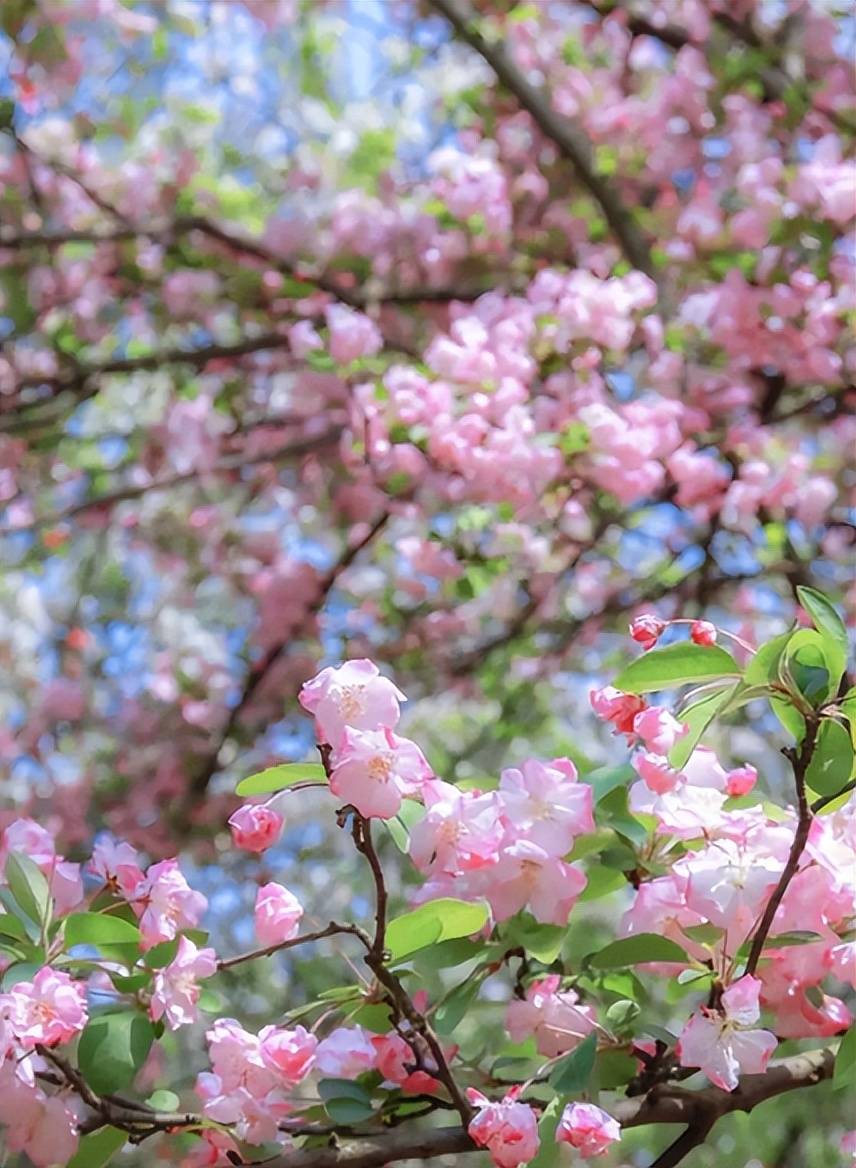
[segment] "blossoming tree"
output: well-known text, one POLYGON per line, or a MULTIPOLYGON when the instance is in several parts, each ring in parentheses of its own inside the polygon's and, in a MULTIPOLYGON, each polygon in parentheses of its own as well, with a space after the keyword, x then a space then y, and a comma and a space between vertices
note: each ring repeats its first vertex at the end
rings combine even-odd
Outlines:
MULTIPOLYGON (((854 1081, 854 698, 847 672, 848 626, 853 621, 853 325, 854 113, 847 14, 819 0, 659 0, 649 3, 369 0, 8 0, 0 8, 6 82, 0 98, 0 677, 2 813, 0 1119, 8 1150, 43 1168, 126 1162, 358 1168, 481 1152, 501 1168, 644 1156, 660 1168, 704 1156, 730 1119, 784 1094, 789 1114, 827 1107, 831 1133, 819 1152, 787 1124, 779 1164, 850 1155, 842 1102, 854 1081)), ((745 1157, 763 1141, 753 1115, 745 1157)))

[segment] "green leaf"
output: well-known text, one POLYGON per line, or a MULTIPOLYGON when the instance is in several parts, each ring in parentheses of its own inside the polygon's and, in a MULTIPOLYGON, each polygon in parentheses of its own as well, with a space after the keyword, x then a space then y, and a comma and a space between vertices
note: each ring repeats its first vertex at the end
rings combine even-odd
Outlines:
POLYGON ((10 914, 0 914, 0 937, 5 937, 28 942, 29 938, 25 927, 21 920, 10 914))
POLYGON ((603 949, 589 956, 588 961, 590 965, 600 969, 622 967, 650 962, 679 962, 685 964, 691 963, 691 959, 680 945, 668 938, 657 934, 640 933, 612 942, 603 949))
POLYGON ((553 964, 560 952, 568 930, 563 926, 537 923, 530 915, 516 917, 503 925, 503 939, 513 946, 521 946, 534 959, 546 965, 553 964))
POLYGON ((146 1101, 148 1105, 159 1111, 166 1112, 174 1112, 180 1107, 180 1100, 178 1095, 171 1091, 163 1089, 157 1089, 150 1095, 146 1101))
POLYGON ((588 1083, 595 1063, 597 1044, 597 1033, 591 1033, 569 1054, 557 1064, 550 1076, 550 1084, 559 1095, 576 1094, 584 1090, 588 1083))
POLYGON ((30 857, 24 854, 12 852, 7 858, 5 870, 6 880, 17 903, 26 915, 39 925, 45 925, 50 917, 51 896, 48 883, 42 872, 30 857))
POLYGON ((477 977, 472 977, 455 987, 443 1000, 439 1005, 434 1015, 434 1027, 441 1036, 448 1036, 452 1034, 478 996, 482 980, 477 977))
POLYGON ((637 778, 636 772, 628 763, 618 766, 606 766, 600 767, 582 776, 580 780, 592 786, 594 803, 598 803, 618 787, 626 787, 637 778))
POLYGON ((311 763, 291 763, 271 767, 243 779, 236 787, 236 793, 241 796, 265 794, 287 789, 299 783, 323 784, 327 782, 326 772, 323 765, 311 763))
POLYGON ((820 725, 814 750, 805 775, 806 784, 816 793, 824 796, 837 794, 848 782, 852 774, 854 761, 854 750, 849 733, 842 724, 832 719, 824 719, 820 725))
POLYGON ((743 687, 742 682, 705 695, 679 711, 677 719, 689 727, 688 733, 676 743, 669 755, 669 761, 673 767, 680 769, 689 759, 707 728, 743 687))
POLYGON ((154 1029, 151 1022, 139 1012, 123 1011, 98 1015, 90 1020, 81 1035, 78 1048, 78 1061, 80 1069, 90 1087, 99 1094, 111 1093, 129 1086, 147 1057, 154 1038, 154 1029))
POLYGON ((579 903, 584 903, 596 900, 619 890, 627 888, 627 881, 623 871, 594 863, 586 868, 587 882, 586 886, 578 899, 579 903))
POLYGON ((66 918, 64 933, 66 946, 70 948, 82 944, 99 945, 103 944, 114 945, 138 945, 140 938, 139 927, 115 915, 91 913, 75 913, 66 918))
POLYGON ((4 971, 0 980, 0 988, 5 991, 20 982, 33 980, 34 975, 44 966, 42 961, 24 961, 13 963, 4 971))
POLYGON ((850 1086, 856 1078, 856 1024, 846 1032, 841 1042, 836 1055, 833 1078, 833 1084, 835 1088, 850 1086))
POLYGON ((318 1085, 318 1092, 325 1105, 325 1109, 333 1122, 338 1124, 349 1125, 361 1122, 372 1117, 374 1110, 369 1094, 361 1085, 351 1080, 331 1079, 321 1079, 318 1085))
POLYGON ((452 968, 480 956, 484 953, 484 944, 461 938, 436 944, 420 952, 414 959, 415 965, 421 970, 431 971, 452 968))
POLYGON ((112 1126, 107 1126, 83 1136, 73 1157, 69 1162, 67 1168, 104 1168, 118 1151, 123 1148, 127 1140, 127 1134, 112 1126))
POLYGON ((470 936, 480 930, 488 920, 489 912, 487 906, 481 903, 471 903, 449 898, 442 898, 427 903, 391 921, 387 927, 385 943, 393 961, 398 961, 421 949, 441 941, 470 936))
POLYGON ((833 670, 833 681, 836 688, 839 680, 846 666, 849 647, 847 630, 836 609, 824 595, 810 587, 798 586, 796 590, 799 601, 802 607, 810 616, 815 627, 824 637, 827 644, 827 655, 833 670))
POLYGON ((564 1101, 558 1097, 554 1097, 543 1112, 538 1124, 538 1131, 540 1142, 540 1148, 535 1158, 529 1162, 528 1168, 556 1168, 562 1161, 562 1151, 561 1146, 555 1139, 555 1134, 564 1106, 564 1101))
POLYGON ((702 646, 688 641, 674 644, 647 652, 627 666, 612 682, 615 687, 626 692, 638 694, 676 687, 687 683, 728 677, 739 678, 741 671, 734 658, 726 651, 718 646, 702 646))
POLYGON ((778 664, 793 632, 793 628, 775 637, 761 646, 747 664, 744 674, 744 679, 747 685, 751 687, 768 684, 778 678, 778 664))

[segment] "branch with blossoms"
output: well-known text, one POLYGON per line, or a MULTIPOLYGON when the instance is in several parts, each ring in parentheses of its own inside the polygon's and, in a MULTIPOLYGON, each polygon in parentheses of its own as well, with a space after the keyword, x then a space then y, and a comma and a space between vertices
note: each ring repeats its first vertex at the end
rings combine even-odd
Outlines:
POLYGON ((32 820, 18 820, 3 832, 4 883, 0 943, 8 967, 0 1000, 3 1042, 0 1115, 9 1149, 24 1148, 37 1168, 72 1162, 133 1144, 193 1135, 199 1148, 183 1164, 285 1164, 292 1168, 375 1168, 402 1160, 487 1150, 497 1168, 522 1168, 549 1144, 568 1144, 584 1158, 601 1156, 632 1127, 681 1123, 685 1130, 656 1160, 653 1168, 676 1168, 724 1116, 829 1078, 849 1083, 856 1065, 851 1013, 826 979, 853 980, 852 905, 840 877, 852 849, 853 695, 841 695, 848 639, 835 610, 821 594, 801 587, 798 599, 813 623, 755 648, 705 620, 639 616, 629 632, 643 652, 591 698, 592 707, 632 749, 630 765, 579 777, 570 759, 527 760, 474 789, 439 779, 417 744, 397 733, 404 694, 367 659, 326 668, 303 686, 299 701, 314 720, 321 762, 278 765, 241 781, 238 793, 250 797, 229 819, 233 845, 255 856, 268 851, 286 830, 285 807, 309 785, 327 792, 330 823, 349 834, 374 889, 373 925, 339 921, 301 934, 302 906, 291 890, 273 880, 258 888, 254 912, 257 947, 231 956, 217 954, 200 928, 207 903, 170 859, 149 865, 128 844, 100 841, 84 870, 57 853, 53 837, 32 820), (371 979, 325 992, 292 1015, 252 1032, 230 1017, 217 1017, 205 1031, 211 1069, 196 1076, 194 1106, 171 1089, 137 1099, 133 1089, 155 1043, 200 1018, 204 984, 280 954, 353 936, 371 979), (772 815, 755 793, 758 775, 750 765, 726 768, 702 740, 711 725, 756 700, 767 700, 795 741, 782 749, 793 767, 796 805, 772 815), (506 1069, 488 1053, 462 1057, 468 1017, 502 995, 480 995, 487 980, 505 989, 506 1069), (392 892, 387 845, 394 840, 421 881, 413 906, 399 906, 392 892), (841 1044, 789 1054, 789 1041, 841 1036, 841 1044), (674 709, 650 703, 647 695, 675 690, 683 694, 674 709), (629 997, 615 993, 615 971, 634 972, 629 997), (587 917, 586 903, 608 897, 613 907, 587 917), (742 667, 722 643, 735 643, 747 660, 742 667), (452 1126, 435 1123, 447 1111, 459 1120, 452 1126))

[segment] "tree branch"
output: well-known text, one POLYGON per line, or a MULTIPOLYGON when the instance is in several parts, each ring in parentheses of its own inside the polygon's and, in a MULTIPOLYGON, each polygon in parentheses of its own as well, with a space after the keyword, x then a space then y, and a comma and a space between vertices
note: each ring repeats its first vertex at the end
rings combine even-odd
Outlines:
POLYGON ((798 751, 788 749, 787 754, 792 763, 798 804, 798 822, 786 864, 778 883, 769 900, 753 937, 746 965, 746 974, 754 975, 776 913, 791 881, 796 874, 808 838, 813 816, 807 797, 805 778, 815 747, 819 724, 817 717, 806 717, 805 737, 798 751))
POLYGON ((270 956, 276 953, 290 949, 336 935, 345 934, 356 936, 365 945, 367 949, 371 947, 371 942, 366 933, 356 925, 343 925, 331 921, 328 926, 322 930, 300 936, 262 948, 240 954, 230 958, 217 960, 217 971, 229 969, 249 961, 270 956))
POLYGON ((596 173, 590 142, 574 123, 556 112, 545 92, 530 83, 500 40, 489 40, 476 29, 477 13, 463 0, 429 0, 430 5, 448 21, 457 35, 488 63, 498 78, 515 97, 544 133, 571 164, 581 182, 600 206, 609 225, 625 256, 633 266, 656 280, 656 273, 648 242, 620 198, 614 186, 596 173))

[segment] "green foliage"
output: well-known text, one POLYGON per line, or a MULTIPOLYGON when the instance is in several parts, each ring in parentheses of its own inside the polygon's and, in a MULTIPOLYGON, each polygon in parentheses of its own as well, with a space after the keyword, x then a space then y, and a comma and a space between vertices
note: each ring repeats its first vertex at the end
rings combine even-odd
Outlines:
POLYGON ((67 1168, 104 1168, 125 1145, 127 1138, 126 1133, 109 1125, 82 1137, 76 1153, 69 1163, 67 1168))
POLYGON ((614 941, 588 958, 590 965, 598 969, 618 968, 651 962, 678 962, 685 965, 691 960, 684 949, 669 938, 655 934, 640 933, 614 941))
POLYGON ((241 796, 248 796, 271 793, 287 789, 297 784, 324 784, 327 780, 325 769, 322 764, 304 763, 279 764, 241 780, 236 788, 236 793, 241 796))
POLYGON ((626 692, 640 694, 676 687, 684 684, 729 677, 736 679, 740 676, 741 670, 731 655, 719 646, 702 646, 689 642, 679 642, 660 649, 650 650, 634 661, 618 674, 613 683, 615 687, 626 692))
POLYGON ((487 905, 462 901, 451 898, 441 898, 429 902, 391 921, 386 929, 386 947, 393 961, 399 961, 424 948, 442 941, 466 937, 478 932, 489 919, 487 905))
POLYGON ((593 1031, 577 1047, 557 1064, 550 1076, 550 1084, 559 1095, 577 1094, 586 1089, 594 1067, 597 1048, 597 1034, 593 1031))
POLYGON ((103 1013, 91 1018, 81 1035, 78 1047, 78 1060, 80 1069, 89 1086, 98 1093, 109 1094, 130 1085, 147 1057, 155 1035, 154 1027, 148 1018, 139 1013, 130 1011, 103 1013))

